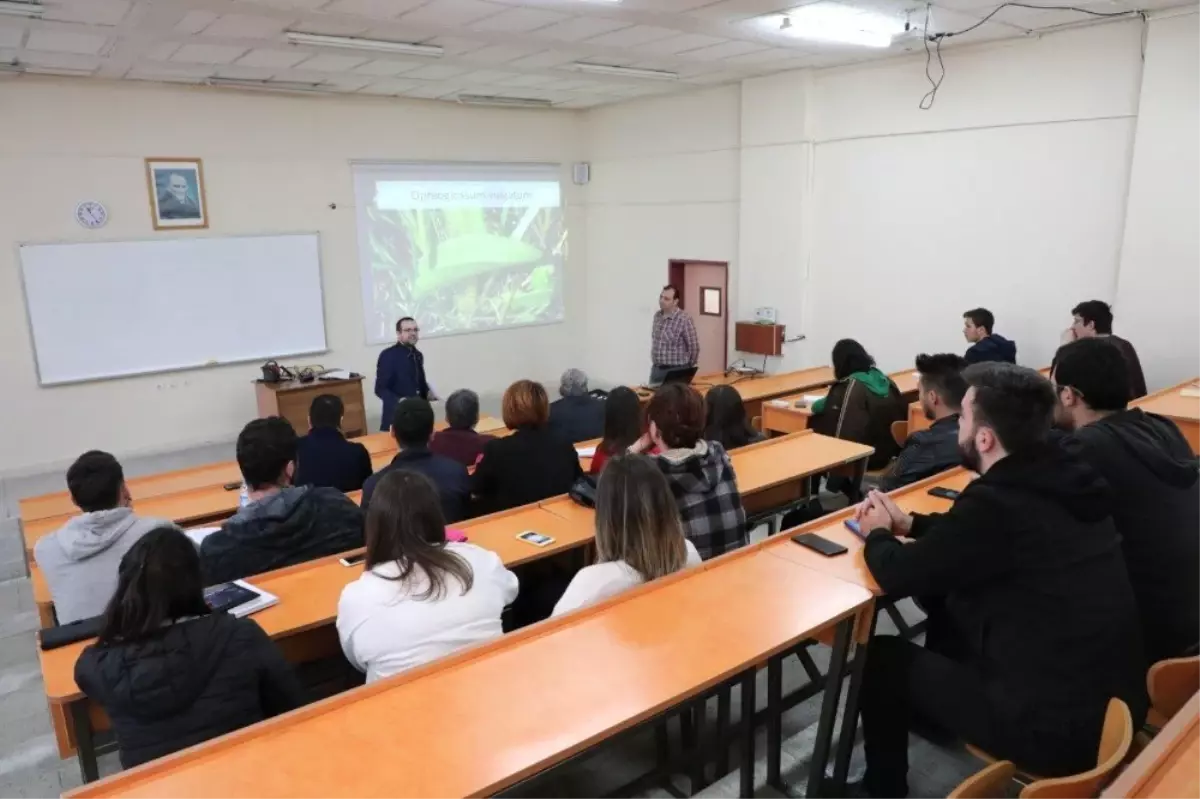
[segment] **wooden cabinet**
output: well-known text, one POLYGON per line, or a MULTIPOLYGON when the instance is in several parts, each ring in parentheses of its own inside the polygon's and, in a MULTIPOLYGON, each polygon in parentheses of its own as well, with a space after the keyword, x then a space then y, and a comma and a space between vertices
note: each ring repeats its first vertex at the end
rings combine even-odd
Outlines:
POLYGON ((364 435, 368 432, 362 387, 363 377, 349 379, 317 380, 307 383, 292 381, 276 383, 255 382, 258 414, 260 418, 271 416, 280 416, 288 420, 299 435, 306 435, 309 429, 308 414, 312 401, 318 396, 329 394, 339 397, 342 401, 345 409, 341 428, 347 437, 364 435))

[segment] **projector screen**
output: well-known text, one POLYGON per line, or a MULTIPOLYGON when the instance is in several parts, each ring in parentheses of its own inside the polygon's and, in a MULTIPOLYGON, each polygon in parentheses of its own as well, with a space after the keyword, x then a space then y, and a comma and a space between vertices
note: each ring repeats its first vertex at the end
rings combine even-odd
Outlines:
POLYGON ((409 315, 417 320, 423 337, 492 330, 500 328, 557 322, 563 320, 563 271, 567 249, 567 234, 560 202, 559 166, 545 164, 355 163, 354 173, 366 340, 370 344, 393 341, 397 319, 409 315))

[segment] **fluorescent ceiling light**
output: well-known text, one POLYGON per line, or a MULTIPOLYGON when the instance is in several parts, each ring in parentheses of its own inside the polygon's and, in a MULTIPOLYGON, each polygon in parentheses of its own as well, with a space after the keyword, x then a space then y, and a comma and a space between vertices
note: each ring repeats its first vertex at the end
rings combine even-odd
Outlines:
POLYGON ((264 91, 293 93, 298 92, 308 93, 325 91, 326 87, 319 83, 289 82, 285 81, 253 80, 213 77, 203 81, 207 85, 217 87, 225 87, 264 91))
POLYGON ((538 108, 549 108, 553 106, 553 102, 547 99, 484 95, 468 94, 459 94, 456 99, 460 104, 507 107, 538 108))
POLYGON ((38 2, 20 2, 16 0, 0 0, 0 15, 8 15, 35 18, 39 18, 44 14, 45 8, 38 2))
POLYGON ((439 46, 350 37, 336 36, 288 31, 285 36, 291 44, 300 44, 347 49, 394 53, 432 57, 440 57, 445 50, 439 46))
POLYGON ((15 62, 0 62, 0 73, 19 74, 26 72, 26 67, 18 62, 14 61, 15 62))
POLYGON ((577 70, 588 73, 659 80, 677 80, 679 77, 678 73, 660 70, 646 69, 582 62, 577 62, 572 65, 577 70))
POLYGON ((878 48, 890 47, 895 36, 905 32, 905 20, 900 17, 887 15, 827 0, 816 2, 768 19, 780 31, 795 38, 878 48))

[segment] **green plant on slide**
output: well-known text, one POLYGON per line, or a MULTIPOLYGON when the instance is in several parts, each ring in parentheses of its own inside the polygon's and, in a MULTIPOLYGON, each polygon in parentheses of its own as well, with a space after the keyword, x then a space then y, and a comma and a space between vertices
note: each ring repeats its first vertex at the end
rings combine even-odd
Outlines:
POLYGON ((560 285, 568 240, 560 209, 532 206, 426 208, 390 210, 370 205, 367 210, 373 296, 368 321, 372 338, 391 339, 396 319, 405 314, 417 318, 424 336, 553 321, 563 318, 563 302, 560 285))

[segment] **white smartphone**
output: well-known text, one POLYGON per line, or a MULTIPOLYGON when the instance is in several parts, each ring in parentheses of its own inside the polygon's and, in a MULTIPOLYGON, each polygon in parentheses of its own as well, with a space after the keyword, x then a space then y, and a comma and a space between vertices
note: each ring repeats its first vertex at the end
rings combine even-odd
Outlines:
POLYGON ((555 539, 549 536, 532 531, 525 531, 515 535, 519 539, 525 541, 539 547, 544 547, 554 543, 555 539))

